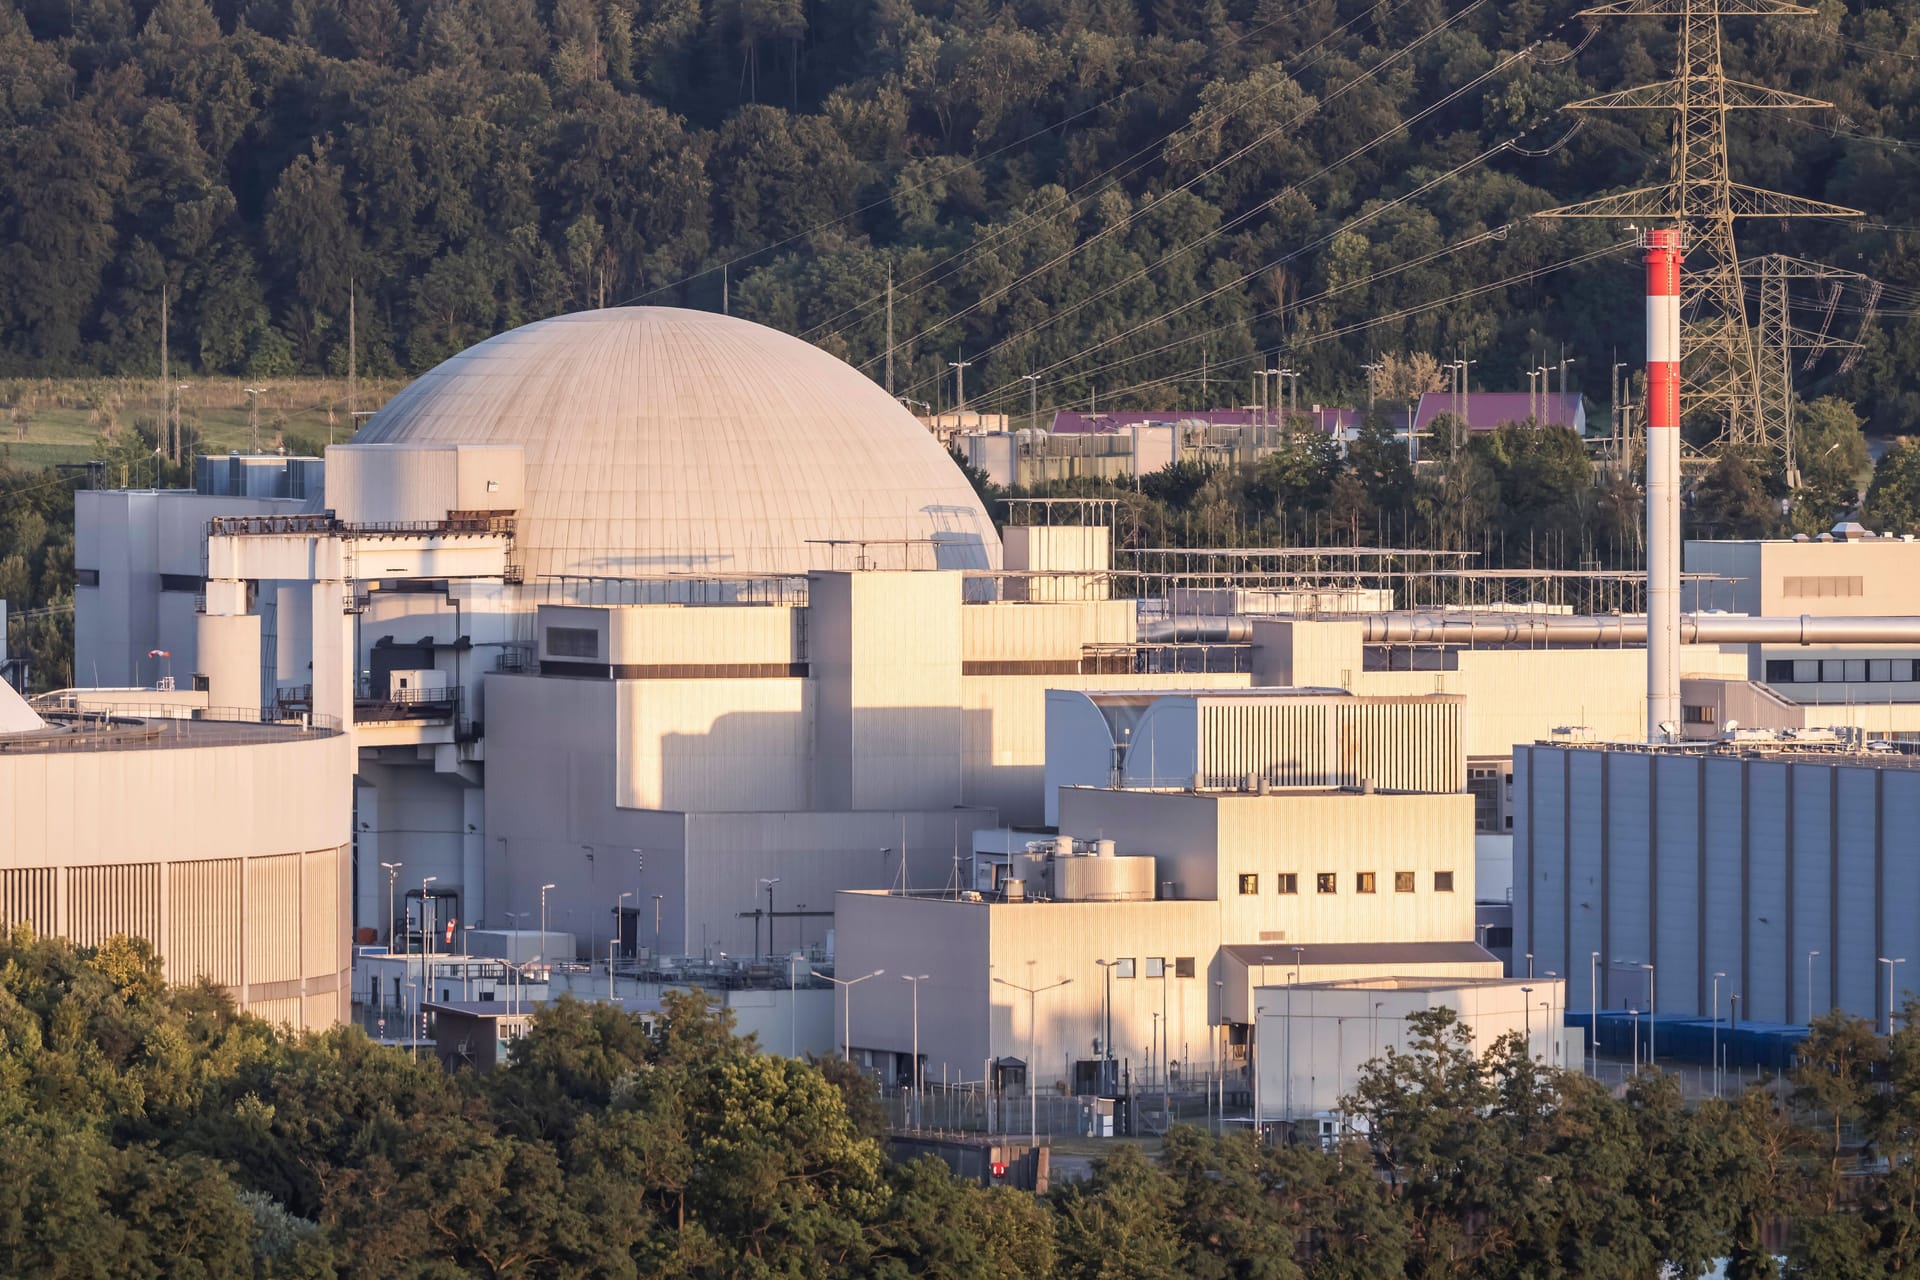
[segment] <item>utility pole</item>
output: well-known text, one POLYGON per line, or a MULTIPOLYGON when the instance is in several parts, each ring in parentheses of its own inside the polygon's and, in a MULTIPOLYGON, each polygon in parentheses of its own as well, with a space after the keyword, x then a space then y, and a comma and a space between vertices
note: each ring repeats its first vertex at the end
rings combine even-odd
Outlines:
POLYGON ((894 392, 894 368, 893 269, 889 262, 885 301, 886 348, 885 353, 885 387, 890 398, 894 392))
POLYGON ((723 315, 730 315, 730 285, 729 272, 730 264, 723 263, 722 270, 722 287, 723 315))
POLYGON ((954 369, 956 374, 956 399, 955 403, 956 419, 956 427, 959 422, 959 415, 965 410, 964 383, 964 371, 971 363, 963 359, 948 362, 950 368, 954 369))
POLYGON ((260 450, 258 418, 258 399, 262 389, 255 387, 246 387, 245 392, 249 398, 248 420, 250 448, 250 453, 258 454, 260 450))
POLYGON ((1038 426, 1037 415, 1037 388, 1040 375, 1036 373, 1028 373, 1020 376, 1029 382, 1030 394, 1030 426, 1036 430, 1038 426))
POLYGON ((347 391, 347 399, 350 437, 356 426, 357 336, 357 284, 350 275, 349 288, 349 341, 347 391))
POLYGON ((163 448, 170 463, 178 463, 176 442, 173 435, 172 398, 172 385, 170 375, 170 358, 168 328, 169 310, 169 285, 163 281, 161 305, 161 348, 160 371, 162 391, 162 420, 160 428, 163 448))

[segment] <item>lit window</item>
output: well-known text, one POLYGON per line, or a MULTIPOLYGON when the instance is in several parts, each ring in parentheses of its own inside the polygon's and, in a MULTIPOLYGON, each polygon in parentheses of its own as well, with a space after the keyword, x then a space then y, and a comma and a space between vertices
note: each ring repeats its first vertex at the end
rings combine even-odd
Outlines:
POLYGON ((1165 978, 1165 959, 1161 957, 1148 957, 1145 961, 1145 969, 1144 976, 1149 979, 1165 978))
POLYGON ((1394 888, 1397 893, 1414 893, 1416 888, 1416 876, 1414 872, 1408 871, 1399 871, 1394 874, 1394 888))
POLYGON ((1259 877, 1257 873, 1243 873, 1238 876, 1239 894, 1244 895, 1256 895, 1259 891, 1258 885, 1259 877))
POLYGON ((1318 873, 1316 878, 1317 884, 1317 892, 1321 894, 1337 894, 1337 873, 1318 873))
POLYGON ((1356 873, 1356 892, 1363 894, 1372 894, 1376 892, 1376 875, 1373 871, 1356 873))
POLYGON ((1297 873, 1279 873, 1277 877, 1278 887, 1278 893, 1285 895, 1296 895, 1298 891, 1298 878, 1297 873))
POLYGON ((1454 888, 1454 873, 1450 871, 1435 871, 1434 876, 1434 891, 1439 892, 1452 892, 1454 888))
POLYGON ((1122 957, 1117 959, 1113 967, 1115 977, 1122 979, 1133 979, 1135 975, 1135 959, 1131 957, 1122 957))
POLYGON ((1193 957, 1181 957, 1175 959, 1175 977, 1189 979, 1195 977, 1195 961, 1193 957))

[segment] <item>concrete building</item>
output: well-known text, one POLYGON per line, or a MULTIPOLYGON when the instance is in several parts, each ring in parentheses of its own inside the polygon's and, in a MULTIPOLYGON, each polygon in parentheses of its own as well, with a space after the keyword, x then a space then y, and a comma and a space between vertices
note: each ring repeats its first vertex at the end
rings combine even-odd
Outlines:
MULTIPOLYGON (((836 899, 840 976, 885 972, 850 992, 840 1034, 858 1059, 887 1078, 911 1079, 914 989, 897 977, 921 975, 920 1063, 932 1078, 978 1079, 991 1058, 1033 1063, 1041 1088, 1103 1093, 1101 1061, 1110 1053, 1136 1090, 1242 1071, 1258 988, 1283 969, 1310 981, 1383 976, 1497 977, 1500 966, 1473 942, 1471 798, 1462 790, 1458 699, 1345 701, 1375 714, 1356 716, 1347 730, 1360 757, 1398 754, 1414 763, 1402 792, 1338 784, 1318 775, 1290 785, 1242 788, 1243 777, 1269 775, 1325 739, 1325 694, 1269 691, 1274 732, 1249 736, 1257 751, 1229 789, 1202 784, 1186 790, 1098 784, 1060 788, 1057 837, 1008 845, 1004 865, 962 880, 980 888, 942 893, 848 892, 836 899), (1418 765, 1451 755, 1448 769, 1418 765)), ((1072 772, 1056 754, 1109 758, 1109 747, 1069 732, 1047 750, 1056 777, 1072 772)), ((1190 694, 1158 697, 1140 719, 1177 719, 1190 694)))
POLYGON ((1907 756, 1783 739, 1744 737, 1735 741, 1655 747, 1615 743, 1537 743, 1516 752, 1515 946, 1571 979, 1572 1005, 1651 1008, 1661 1016, 1712 1016, 1716 982, 1723 1017, 1737 994, 1741 1019, 1800 1024, 1837 1007, 1885 1025, 1891 975, 1895 1008, 1913 983, 1883 960, 1920 959, 1920 866, 1908 853, 1920 820, 1920 771, 1907 756))
POLYGON ((1415 1037, 1407 1019, 1416 1012, 1452 1008, 1471 1035, 1475 1052, 1486 1053, 1504 1036, 1518 1035, 1532 1058, 1550 1068, 1582 1069, 1581 1033, 1567 1034, 1563 1026, 1566 984, 1560 979, 1423 977, 1397 976, 1262 986, 1254 994, 1259 1003, 1256 1029, 1257 1116, 1315 1122, 1316 1136, 1326 1142, 1342 1136, 1351 1121, 1340 1103, 1357 1089, 1364 1064, 1392 1050, 1403 1055, 1412 1049, 1415 1037))
POLYGON ((347 736, 325 723, 278 724, 162 702, 115 704, 103 696, 58 701, 41 715, 0 684, 0 929, 21 925, 89 947, 120 933, 149 940, 175 983, 206 979, 230 992, 242 1009, 297 1028, 323 1028, 344 1020, 349 1007, 350 831, 343 795, 352 771, 347 736))

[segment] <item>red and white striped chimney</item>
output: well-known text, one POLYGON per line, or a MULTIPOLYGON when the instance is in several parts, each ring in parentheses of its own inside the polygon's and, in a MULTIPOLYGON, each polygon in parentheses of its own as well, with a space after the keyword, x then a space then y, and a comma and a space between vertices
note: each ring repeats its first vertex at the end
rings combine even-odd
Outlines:
POLYGON ((1681 550, 1679 521, 1681 332, 1680 327, 1680 278, 1683 249, 1680 229, 1658 229, 1645 232, 1647 358, 1646 450, 1647 592, 1647 730, 1649 742, 1678 737, 1681 710, 1679 687, 1679 599, 1681 550))

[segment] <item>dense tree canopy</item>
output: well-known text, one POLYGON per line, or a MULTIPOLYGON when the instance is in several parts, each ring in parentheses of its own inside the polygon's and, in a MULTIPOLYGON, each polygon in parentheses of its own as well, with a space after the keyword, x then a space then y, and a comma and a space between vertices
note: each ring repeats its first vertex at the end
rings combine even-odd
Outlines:
MULTIPOLYGON (((1590 390, 1638 346, 1637 276, 1630 251, 1539 274, 1616 236, 1607 227, 1531 220, 1534 210, 1641 181, 1665 154, 1659 115, 1598 116, 1569 138, 1565 102, 1664 74, 1674 39, 1657 21, 1575 22, 1573 0, 1505 4, 1113 0, 851 0, 0 0, 0 374, 149 373, 157 367, 161 295, 171 298, 173 351, 186 368, 255 377, 345 369, 348 295, 358 297, 361 371, 416 372, 483 335, 560 310, 638 299, 729 309, 807 335, 878 375, 886 339, 882 296, 892 276, 899 389, 936 403, 947 361, 965 352, 983 404, 1024 407, 1023 373, 1043 369, 1048 403, 1162 404, 1248 396, 1253 355, 1279 349, 1318 399, 1356 398, 1368 353, 1402 351, 1475 358, 1479 385, 1520 386, 1524 370, 1571 353, 1590 390)), ((1920 283, 1920 173, 1906 144, 1920 107, 1919 0, 1848 1, 1810 18, 1728 24, 1730 73, 1836 101, 1828 114, 1751 113, 1736 140, 1738 177, 1868 209, 1865 225, 1754 225, 1749 247, 1838 260, 1886 282, 1889 314, 1846 375, 1830 361, 1802 377, 1861 406, 1876 432, 1904 432, 1920 422, 1920 331, 1904 301, 1920 283)))
POLYGON ((1523 1060, 1517 1037, 1477 1047, 1447 1010, 1417 1015, 1412 1044, 1369 1065, 1349 1105, 1365 1135, 1335 1150, 1273 1146, 1176 1127, 1155 1154, 1118 1141, 1088 1179, 1043 1196, 963 1185, 937 1163, 892 1164, 866 1120, 870 1085, 838 1067, 763 1055, 697 996, 671 996, 651 1030, 621 1009, 564 1001, 543 1010, 503 1071, 450 1074, 347 1029, 294 1037, 240 1015, 211 988, 166 989, 147 945, 119 939, 85 951, 20 932, 0 936, 0 1253, 7 1275, 255 1277, 880 1277, 1123 1277, 1216 1280, 1585 1280, 1699 1274, 1710 1258, 1728 1257, 1741 1277, 1771 1276, 1784 1238, 1794 1276, 1892 1277, 1920 1262, 1920 1036, 1910 1021, 1889 1041, 1841 1014, 1822 1020, 1788 1093, 1757 1087, 1733 1101, 1683 1105, 1672 1077, 1647 1073, 1619 1094, 1523 1060))

